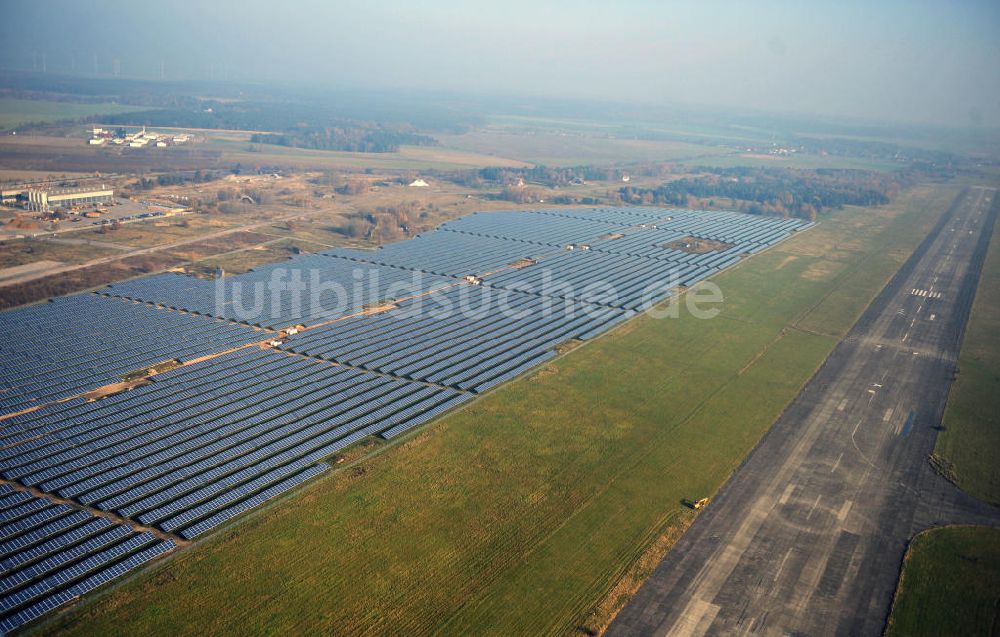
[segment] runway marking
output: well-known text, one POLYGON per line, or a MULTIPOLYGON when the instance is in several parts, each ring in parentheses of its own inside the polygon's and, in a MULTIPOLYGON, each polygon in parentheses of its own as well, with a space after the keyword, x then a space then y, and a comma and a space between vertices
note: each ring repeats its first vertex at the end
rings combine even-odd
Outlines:
POLYGON ((877 468, 871 460, 870 461, 861 450, 856 441, 856 434, 862 423, 864 419, 860 419, 852 432, 851 437, 852 443, 859 456, 869 465, 874 468, 877 468))
POLYGON ((888 422, 892 415, 894 411, 894 408, 889 407, 891 408, 886 409, 886 410, 883 417, 883 422, 888 422))
POLYGON ((900 342, 905 342, 916 321, 916 317, 912 319, 909 327, 902 337, 900 342))
POLYGON ((816 498, 806 517, 807 522, 811 517, 819 503, 821 499, 822 495, 820 493, 816 498))
POLYGON ((786 552, 779 565, 779 567, 774 575, 773 582, 777 582, 782 571, 785 565, 791 554, 793 549, 789 548, 786 552))
POLYGON ((720 606, 701 600, 692 600, 691 604, 674 625, 667 635, 671 637, 700 637, 706 633, 720 610, 720 606))
POLYGON ((846 519, 853 505, 853 500, 846 500, 838 512, 837 517, 840 522, 844 522, 846 519))
POLYGON ((843 457, 843 453, 841 453, 838 457, 836 461, 831 469, 831 473, 835 471, 838 468, 841 461, 843 457))
POLYGON ((794 489, 795 485, 794 483, 789 483, 782 494, 779 499, 779 504, 784 505, 788 500, 791 494, 794 489))
MULTIPOLYGON (((845 408, 848 403, 848 398, 844 398, 839 404, 837 408, 838 411, 844 411, 845 408)), ((879 348, 882 346, 878 346, 879 348)))
POLYGON ((666 627, 672 618, 665 618, 653 632, 659 636, 665 632, 669 635, 705 635, 719 609, 701 600, 714 598, 735 569, 753 541, 754 537, 776 506, 772 497, 762 495, 756 499, 727 544, 715 551, 713 559, 700 568, 692 586, 692 596, 668 631, 666 627), (700 604, 710 606, 707 610, 699 609, 700 604), (697 621, 690 621, 697 617, 697 621))

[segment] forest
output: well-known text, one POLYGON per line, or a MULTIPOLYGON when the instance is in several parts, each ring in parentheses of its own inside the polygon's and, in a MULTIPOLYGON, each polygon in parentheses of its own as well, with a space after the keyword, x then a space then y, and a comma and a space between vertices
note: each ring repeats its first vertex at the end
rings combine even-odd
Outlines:
POLYGON ((909 172, 888 173, 854 170, 796 170, 792 169, 739 167, 715 170, 710 173, 668 181, 654 188, 621 187, 619 192, 623 201, 630 204, 688 206, 691 198, 723 201, 725 205, 754 214, 769 214, 814 219, 817 213, 827 208, 840 208, 846 205, 873 206, 885 204, 904 186, 913 182, 909 172))

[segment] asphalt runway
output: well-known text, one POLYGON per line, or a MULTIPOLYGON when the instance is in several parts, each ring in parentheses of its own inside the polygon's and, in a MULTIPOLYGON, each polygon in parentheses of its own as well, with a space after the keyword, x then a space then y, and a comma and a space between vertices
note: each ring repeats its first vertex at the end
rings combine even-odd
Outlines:
POLYGON ((641 635, 882 635, 907 543, 914 534, 929 527, 953 523, 1000 524, 1000 510, 965 495, 934 472, 929 463, 955 369, 959 348, 1000 202, 995 189, 971 188, 965 190, 868 309, 736 472, 609 627, 608 636, 641 635))

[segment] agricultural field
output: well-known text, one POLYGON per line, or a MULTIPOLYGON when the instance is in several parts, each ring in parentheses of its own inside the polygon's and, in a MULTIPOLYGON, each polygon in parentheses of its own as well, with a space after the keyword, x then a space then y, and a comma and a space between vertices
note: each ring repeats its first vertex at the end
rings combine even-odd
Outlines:
POLYGON ((27 124, 48 123, 66 120, 73 120, 92 116, 122 113, 143 110, 143 108, 123 105, 109 102, 105 103, 84 103, 6 98, 0 98, 0 129, 10 130, 27 124))
POLYGON ((601 630, 696 514, 680 502, 712 494, 727 478, 939 216, 956 191, 950 186, 925 186, 881 208, 850 208, 821 216, 821 224, 713 278, 726 296, 718 317, 702 321, 682 310, 678 318, 657 319, 645 314, 396 443, 382 443, 306 489, 225 530, 43 628, 59 634, 90 634, 123 629, 148 634, 304 631, 508 634, 601 630))
POLYGON ((1000 230, 995 227, 959 356, 957 378, 951 390, 943 421, 944 429, 939 434, 935 448, 936 455, 943 460, 956 484, 969 493, 985 501, 1000 505, 1000 466, 997 462, 997 454, 1000 449, 1000 336, 1000 230))
POLYGON ((995 635, 1000 617, 1000 529, 981 527, 959 526, 934 529, 921 533, 914 538, 906 554, 902 576, 885 633, 886 637, 916 637, 940 635, 995 635))

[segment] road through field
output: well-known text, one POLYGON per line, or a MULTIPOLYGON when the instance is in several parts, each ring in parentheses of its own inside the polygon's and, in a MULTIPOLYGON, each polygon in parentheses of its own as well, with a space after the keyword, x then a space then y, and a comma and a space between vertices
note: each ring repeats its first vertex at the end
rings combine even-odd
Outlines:
POLYGON ((747 459, 611 625, 607 635, 880 635, 887 617, 907 542, 916 532, 950 522, 1000 525, 1000 511, 965 495, 934 472, 929 462, 956 364, 958 352, 998 208, 996 189, 970 188, 962 193, 932 232, 888 284, 747 459))
POLYGON ((287 218, 292 217, 286 216, 218 231, 171 243, 136 249, 128 248, 120 254, 102 257, 78 264, 64 264, 56 262, 47 262, 49 267, 37 267, 17 272, 11 272, 12 268, 0 272, 0 287, 22 284, 34 280, 54 275, 97 266, 128 258, 154 253, 223 237, 233 234, 246 231, 252 231, 258 228, 270 226, 287 218), (2 272, 10 273, 6 277, 2 272))

